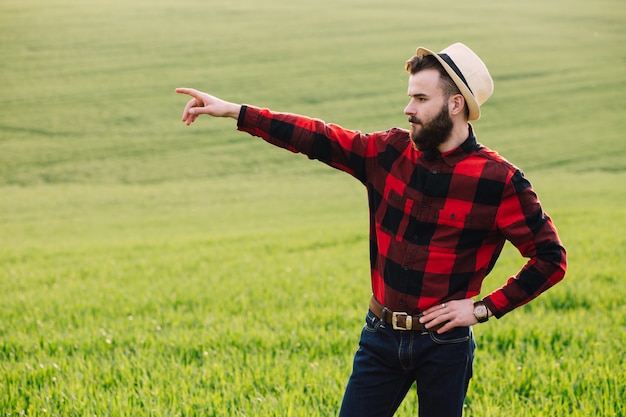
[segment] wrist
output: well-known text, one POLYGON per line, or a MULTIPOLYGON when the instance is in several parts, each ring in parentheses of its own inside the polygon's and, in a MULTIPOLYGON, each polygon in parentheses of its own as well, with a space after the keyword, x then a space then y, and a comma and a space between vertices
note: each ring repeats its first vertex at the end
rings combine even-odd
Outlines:
POLYGON ((242 106, 238 104, 233 103, 229 103, 229 108, 225 116, 230 117, 236 120, 238 119, 241 111, 242 106))

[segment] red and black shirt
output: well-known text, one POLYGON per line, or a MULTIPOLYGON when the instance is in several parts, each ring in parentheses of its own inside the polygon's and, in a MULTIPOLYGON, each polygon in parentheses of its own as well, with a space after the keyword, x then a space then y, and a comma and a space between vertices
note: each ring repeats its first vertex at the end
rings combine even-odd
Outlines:
POLYGON ((377 300, 391 310, 417 314, 433 305, 449 300, 470 298, 479 294, 483 280, 493 267, 506 240, 510 241, 528 261, 517 275, 512 277, 500 288, 485 297, 484 301, 495 316, 499 317, 536 297, 562 279, 566 268, 566 253, 549 216, 544 212, 534 191, 520 170, 493 151, 479 144, 471 128, 469 137, 460 147, 444 154, 418 151, 411 141, 407 130, 394 128, 387 131, 364 134, 315 119, 243 105, 238 122, 238 129, 260 137, 268 142, 291 151, 304 154, 350 174, 367 187, 370 215, 370 254, 372 291, 377 300))

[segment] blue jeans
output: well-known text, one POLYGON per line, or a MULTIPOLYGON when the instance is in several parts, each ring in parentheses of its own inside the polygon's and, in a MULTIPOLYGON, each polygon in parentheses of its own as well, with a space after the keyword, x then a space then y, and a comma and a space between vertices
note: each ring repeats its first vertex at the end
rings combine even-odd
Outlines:
POLYGON ((399 407, 413 383, 417 382, 419 417, 461 417, 464 400, 472 373, 472 367, 475 345, 471 327, 460 327, 443 334, 393 330, 391 324, 385 324, 372 313, 368 312, 361 336, 359 347, 354 359, 353 370, 346 389, 339 417, 391 417, 399 407))

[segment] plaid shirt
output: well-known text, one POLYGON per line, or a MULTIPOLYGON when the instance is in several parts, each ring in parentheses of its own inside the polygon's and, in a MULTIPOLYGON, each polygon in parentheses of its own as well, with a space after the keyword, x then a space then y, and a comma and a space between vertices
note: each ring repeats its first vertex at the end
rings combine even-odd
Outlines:
POLYGON ((564 278, 566 266, 566 254, 550 218, 544 213, 536 195, 520 170, 493 151, 477 143, 470 124, 470 136, 460 147, 444 154, 418 151, 411 141, 407 130, 394 128, 384 132, 364 134, 318 120, 292 114, 279 113, 244 105, 238 119, 238 129, 260 137, 268 142, 291 151, 301 153, 351 174, 367 187, 370 215, 370 254, 372 291, 377 300, 391 310, 416 314, 444 301, 474 297, 480 293, 483 280, 493 267, 507 239, 511 241, 528 261, 516 276, 512 277, 500 288, 485 297, 484 301, 495 316, 500 317, 515 308, 528 302, 564 278))

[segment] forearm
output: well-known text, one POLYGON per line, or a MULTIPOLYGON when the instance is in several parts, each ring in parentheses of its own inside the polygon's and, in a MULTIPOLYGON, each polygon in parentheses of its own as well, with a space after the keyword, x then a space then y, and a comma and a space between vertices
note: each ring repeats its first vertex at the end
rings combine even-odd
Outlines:
POLYGON ((516 276, 510 278, 505 285, 491 293, 483 300, 493 315, 499 318, 516 308, 521 306, 529 302, 562 280, 565 276, 566 264, 566 257, 565 250, 562 246, 558 245, 553 252, 550 260, 538 258, 532 258, 516 276))
POLYGON ((557 232, 550 219, 546 216, 544 223, 533 235, 532 239, 526 245, 516 245, 521 254, 529 259, 519 272, 510 278, 505 285, 488 295, 484 300, 490 311, 498 318, 516 308, 529 302, 556 284, 564 278, 567 264, 565 249, 559 239, 557 232))
POLYGON ((239 130, 261 138, 274 145, 297 153, 303 153, 311 158, 315 158, 314 151, 315 143, 315 137, 320 137, 324 136, 324 124, 322 121, 294 114, 274 112, 268 109, 260 108, 248 105, 243 105, 238 117, 237 128, 239 130))
POLYGON ((361 172, 368 142, 368 136, 356 131, 345 129, 333 124, 328 124, 318 119, 287 113, 281 113, 255 107, 244 105, 241 110, 238 119, 237 128, 241 131, 263 138, 267 142, 295 153, 301 153, 309 157, 323 162, 333 167, 355 176, 355 171, 361 172))

